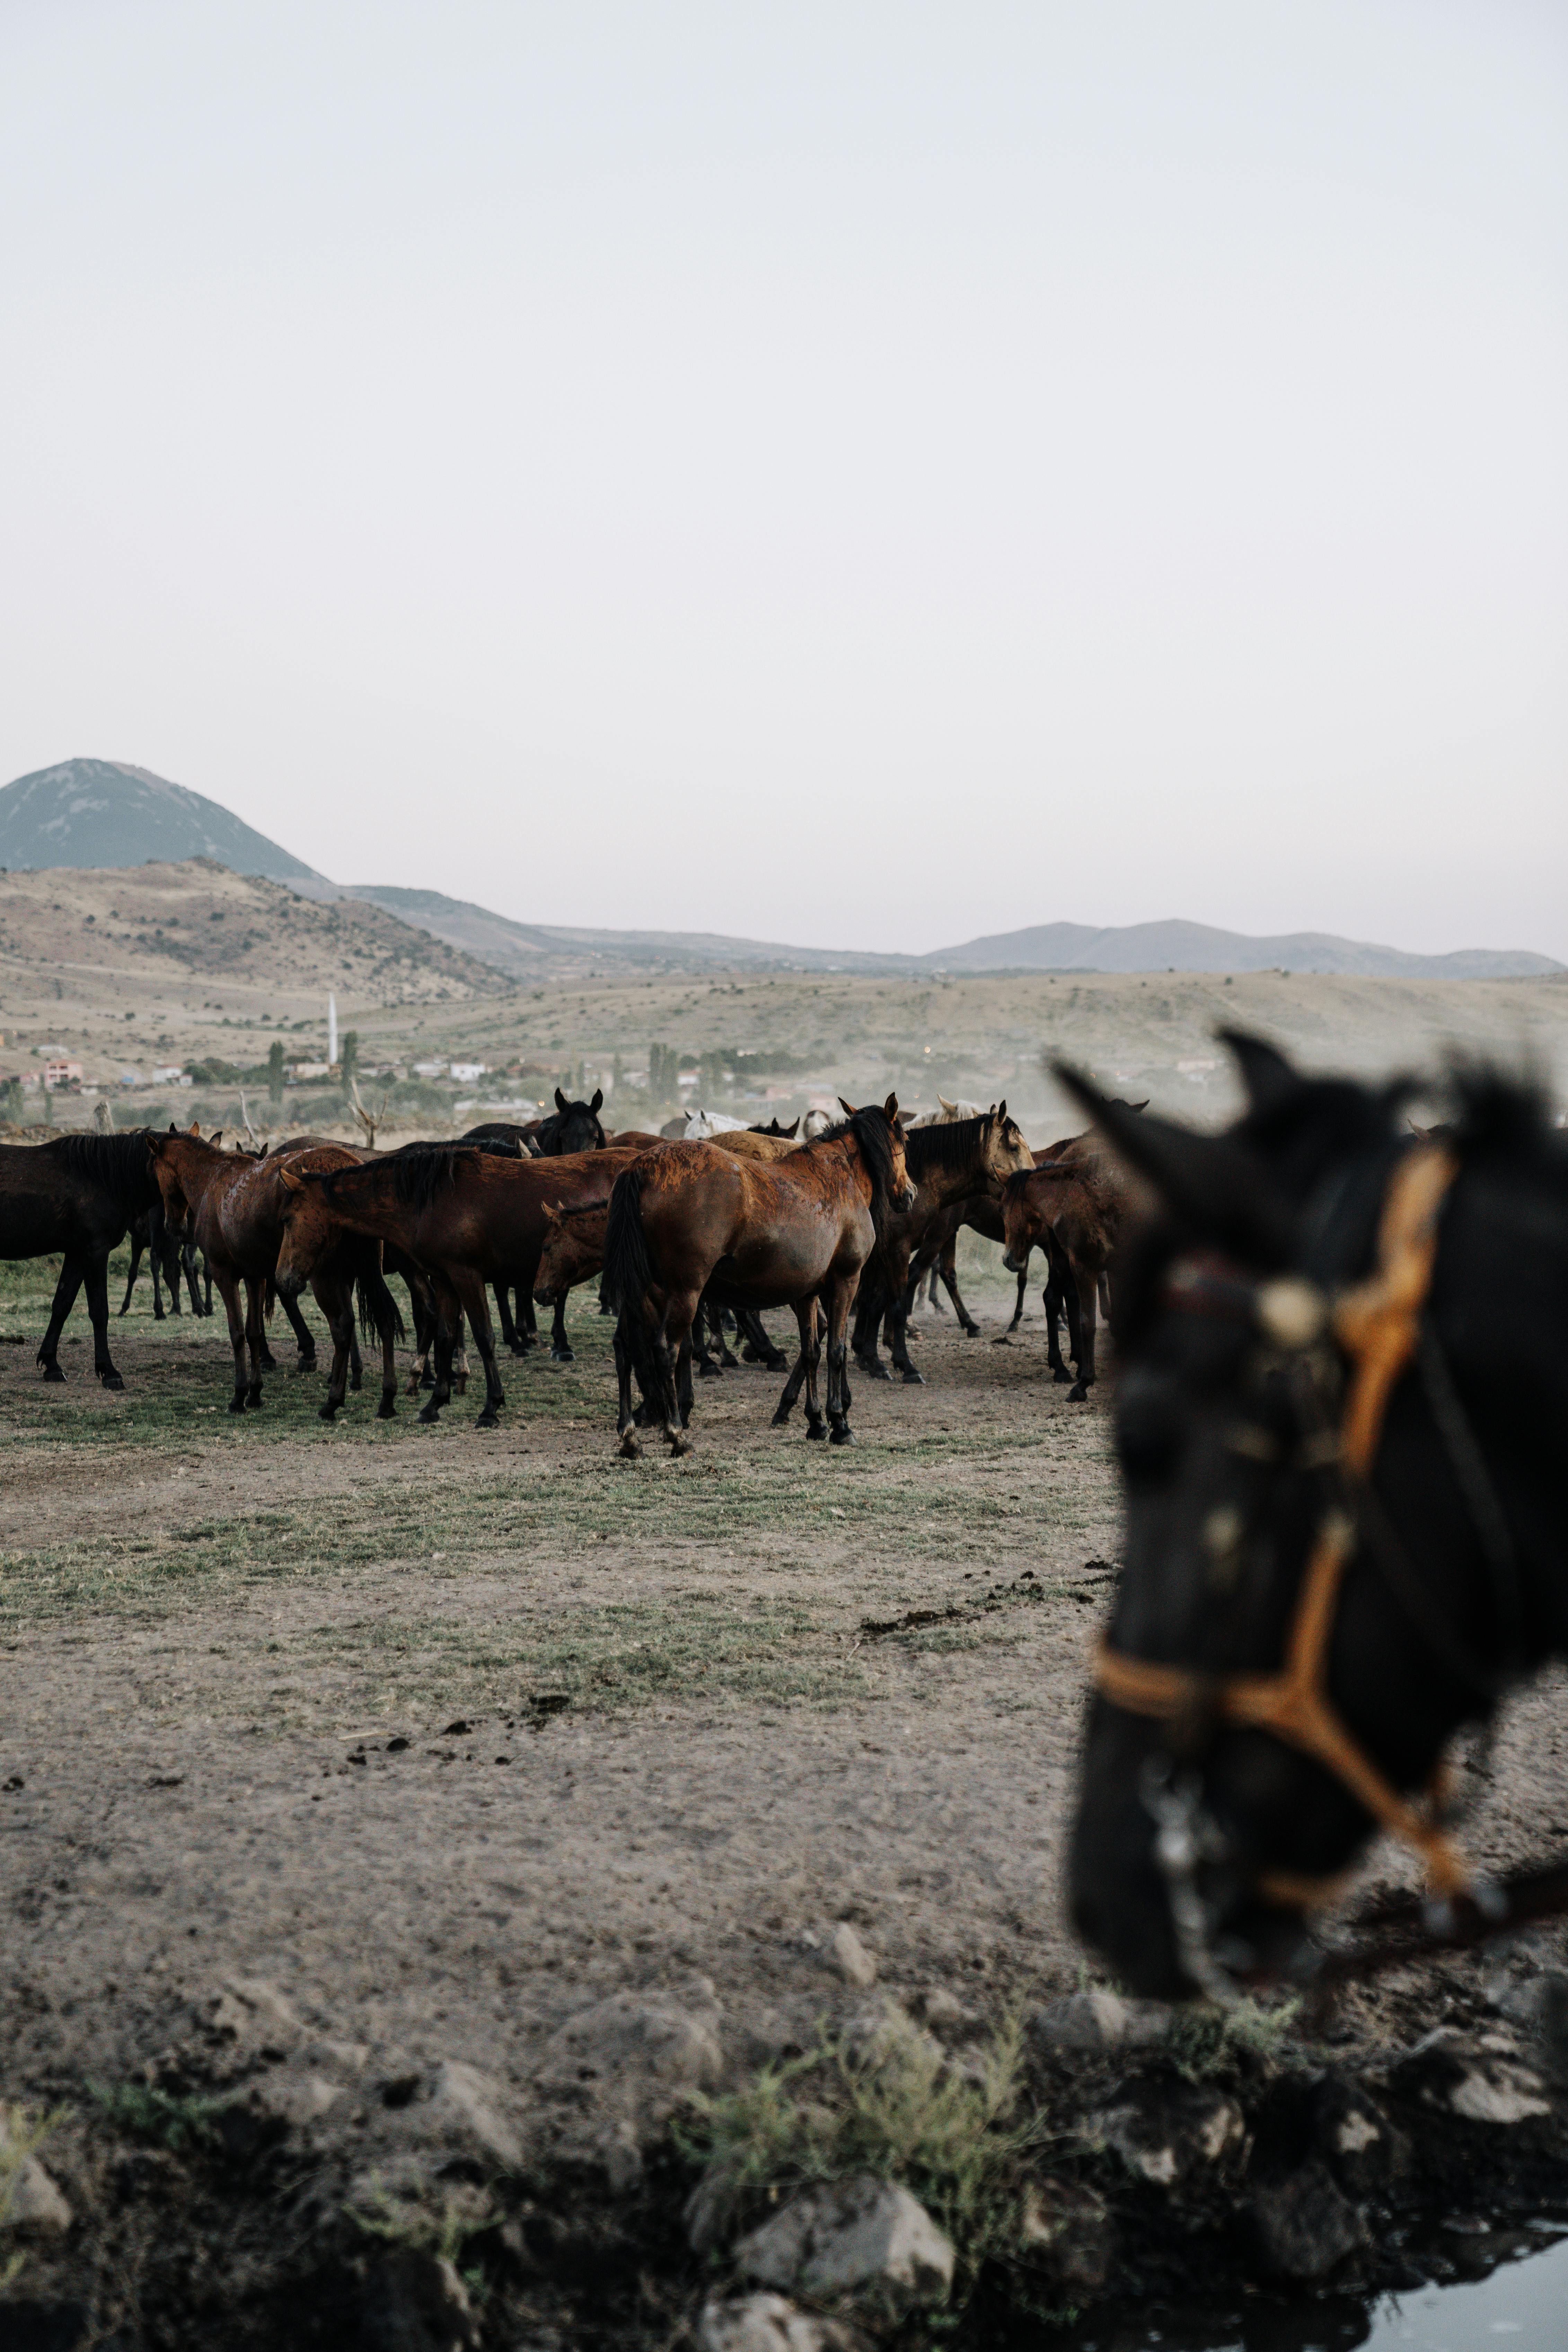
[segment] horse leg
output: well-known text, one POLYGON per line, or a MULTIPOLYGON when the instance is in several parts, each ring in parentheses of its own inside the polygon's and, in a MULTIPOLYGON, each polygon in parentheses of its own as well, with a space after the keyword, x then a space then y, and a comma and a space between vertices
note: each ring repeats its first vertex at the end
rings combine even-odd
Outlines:
MULTIPOLYGON (((297 1299, 279 1294, 285 1315, 296 1338, 299 1359, 298 1369, 301 1373, 315 1368, 316 1346, 314 1336, 305 1319, 297 1299)), ((263 1369, 273 1370, 277 1367, 264 1345, 263 1369)))
POLYGON ((113 1364, 109 1351, 108 1334, 109 1308, 107 1277, 107 1250, 89 1260, 85 1273, 88 1308, 94 1337, 94 1368, 103 1386, 110 1391, 123 1391, 123 1379, 113 1364))
MULTIPOLYGON (((209 1256, 204 1253, 202 1256, 202 1272, 205 1283, 205 1305, 198 1310, 209 1318, 213 1313, 212 1297, 213 1286, 213 1272, 209 1256)), ((194 1244, 191 1247, 191 1255, 187 1261, 187 1273, 191 1279, 191 1288, 194 1307, 196 1299, 196 1287, 193 1274, 195 1253, 194 1244)))
POLYGON ((466 1273, 454 1278, 482 1361, 486 1386, 485 1402, 474 1424, 481 1429, 498 1426, 500 1407, 506 1402, 498 1367, 485 1283, 479 1277, 466 1273))
POLYGON ((938 1289, 939 1262, 934 1260, 929 1271, 928 1283, 928 1302, 931 1307, 940 1309, 941 1304, 938 1289))
POLYGON ((319 1410, 321 1418, 331 1423, 344 1402, 347 1369, 353 1328, 353 1284, 331 1277, 312 1276, 310 1287, 327 1321, 332 1342, 332 1353, 326 1396, 319 1410))
MULTIPOLYGON (((951 1235, 943 1244, 932 1269, 933 1284, 939 1274, 943 1286, 947 1290, 961 1328, 966 1337, 980 1336, 980 1327, 970 1313, 961 1297, 956 1277, 956 1238, 951 1235)), ((1019 1291, 1019 1314, 1023 1295, 1023 1285, 1021 1281, 1019 1291)))
POLYGON ((233 1391, 229 1402, 231 1413, 244 1412, 247 1381, 245 1315, 240 1301, 238 1279, 231 1271, 223 1267, 217 1276, 219 1293, 227 1320, 228 1333, 233 1357, 233 1391))
MULTIPOLYGON (((809 1299, 796 1304, 795 1310, 799 1337, 799 1350, 795 1364, 790 1371, 772 1421, 773 1427, 786 1425, 807 1374, 811 1336, 815 1326, 815 1302, 809 1299)), ((814 1398, 808 1405, 808 1424, 815 1406, 814 1398)))
MULTIPOLYGON (((575 1358, 567 1335, 565 1322, 566 1291, 558 1294, 554 1301, 552 1329, 551 1360, 557 1363, 572 1363, 575 1358)), ((537 1273, 537 1258, 529 1273, 525 1295, 531 1298, 532 1281, 537 1273)))
POLYGON ((1017 1288, 1014 1315, 1007 1328, 1006 1336, 1010 1337, 1020 1326, 1024 1311, 1028 1276, 1028 1252, 1017 1277, 1017 1288))
POLYGON ((500 1332, 500 1344, 513 1355, 521 1352, 510 1299, 510 1285, 504 1282, 497 1282, 493 1286, 500 1332))
POLYGON ((453 1391, 453 1359, 462 1330, 462 1308, 456 1292, 445 1276, 431 1276, 430 1284, 436 1319, 434 1343, 435 1372, 430 1393, 417 1418, 426 1425, 436 1423, 440 1411, 450 1400, 453 1391))
POLYGON ((266 1342, 264 1324, 264 1304, 268 1285, 265 1277, 247 1277, 246 1282, 247 1303, 245 1328, 250 1354, 250 1379, 246 1393, 246 1404, 252 1409, 258 1409, 263 1400, 262 1371, 272 1367, 273 1361, 266 1342))
POLYGON ((696 1357, 698 1377, 705 1379, 721 1376, 722 1365, 714 1359, 709 1344, 710 1331, 722 1351, 721 1328, 718 1311, 705 1297, 699 1303, 689 1343, 689 1352, 696 1357))
POLYGON ((1099 1310, 1100 1318, 1109 1324, 1111 1314, 1110 1290, 1108 1275, 1102 1271, 1098 1276, 1098 1290, 1099 1310))
POLYGON ((692 1328, 700 1304, 697 1296, 676 1293, 667 1302, 665 1319, 665 1346, 673 1354, 672 1388, 678 1420, 673 1427, 667 1427, 674 1454, 682 1454, 691 1452, 692 1442, 686 1433, 691 1415, 693 1394, 691 1370, 692 1328))
POLYGON ((602 1316, 609 1316, 614 1314, 616 1310, 605 1292, 602 1276, 598 1288, 598 1314, 602 1316))
MULTIPOLYGON (((857 1304, 852 1346, 855 1359, 870 1378, 890 1381, 892 1374, 881 1359, 878 1348, 879 1300, 873 1285, 868 1286, 857 1304)), ((832 1359, 830 1339, 829 1348, 830 1388, 832 1359)))
POLYGON ((60 1334, 85 1277, 86 1265, 79 1257, 68 1253, 64 1261, 52 1304, 49 1322, 36 1358, 46 1382, 63 1383, 65 1376, 58 1365, 58 1349, 60 1334))
POLYGON ((1095 1270, 1074 1265, 1071 1269, 1078 1301, 1079 1345, 1075 1351, 1079 1375, 1078 1381, 1069 1391, 1068 1402, 1087 1402, 1089 1389, 1095 1381, 1095 1350, 1098 1280, 1095 1270))
MULTIPOLYGON (((132 1256, 129 1276, 119 1316, 121 1319, 128 1311, 139 1273, 144 1245, 141 1234, 133 1230, 132 1236, 132 1256)), ((152 1253, 152 1263, 155 1319, 164 1319, 159 1289, 156 1253, 152 1253)))
POLYGON ((828 1365, 826 1406, 830 1443, 838 1445, 853 1443, 853 1433, 849 1426, 847 1376, 847 1349, 846 1336, 854 1287, 848 1283, 836 1281, 831 1287, 829 1297, 827 1346, 828 1365))
POLYGON ((451 1381, 454 1393, 466 1396, 470 1371, 465 1339, 465 1316, 459 1305, 456 1322, 451 1381))
POLYGON ((907 1338, 908 1305, 906 1297, 901 1292, 890 1312, 892 1329, 890 1349, 894 1366, 906 1384, 924 1384, 923 1376, 914 1365, 909 1354, 907 1338))

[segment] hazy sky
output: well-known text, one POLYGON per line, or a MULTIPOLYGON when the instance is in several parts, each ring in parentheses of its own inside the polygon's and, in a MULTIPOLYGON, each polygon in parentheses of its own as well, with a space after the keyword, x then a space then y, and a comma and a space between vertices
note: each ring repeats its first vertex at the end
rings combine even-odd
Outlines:
POLYGON ((665 5, 0 0, 0 780, 77 752, 132 760, 215 796, 337 878, 430 885, 534 919, 720 929, 817 943, 921 950, 1030 922, 1187 916, 1250 930, 1323 927, 1419 949, 1527 944, 1568 957, 1568 11, 1554 0, 1069 0, 665 5))

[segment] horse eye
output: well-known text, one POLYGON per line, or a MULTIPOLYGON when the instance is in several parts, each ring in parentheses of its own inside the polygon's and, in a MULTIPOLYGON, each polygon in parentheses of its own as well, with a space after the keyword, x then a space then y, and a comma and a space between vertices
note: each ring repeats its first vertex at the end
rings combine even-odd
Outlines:
POLYGON ((1181 1425, 1174 1403, 1163 1385, 1142 1382, 1131 1375, 1123 1385, 1116 1420, 1116 1445, 1122 1469, 1130 1483, 1152 1484, 1167 1475, 1173 1466, 1181 1446, 1181 1425))

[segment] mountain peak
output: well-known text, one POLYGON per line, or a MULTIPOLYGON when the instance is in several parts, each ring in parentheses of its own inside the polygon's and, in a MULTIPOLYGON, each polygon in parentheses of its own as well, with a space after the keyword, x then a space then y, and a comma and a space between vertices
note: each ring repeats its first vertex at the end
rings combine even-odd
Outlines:
POLYGON ((205 856, 233 870, 289 882, 324 880, 315 870, 213 801, 132 763, 79 756, 20 777, 0 790, 0 865, 14 871, 47 867, 126 867, 156 859, 174 862, 205 856))

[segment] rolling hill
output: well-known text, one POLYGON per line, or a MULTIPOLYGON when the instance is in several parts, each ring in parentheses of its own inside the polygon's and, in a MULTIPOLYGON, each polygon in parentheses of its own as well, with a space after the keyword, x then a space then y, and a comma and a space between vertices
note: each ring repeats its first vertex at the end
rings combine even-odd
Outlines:
POLYGON ((1254 936, 1177 919, 1110 928, 1059 922, 984 936, 923 954, 884 954, 802 947, 702 932, 613 929, 523 922, 437 891, 372 883, 338 886, 207 798, 127 762, 77 758, 16 779, 0 791, 0 868, 135 867, 148 861, 214 860, 233 871, 289 884, 302 898, 338 905, 363 901, 512 981, 558 978, 584 971, 834 972, 889 977, 1010 971, 1110 973, 1282 971, 1418 980, 1510 979, 1551 975, 1566 968, 1529 950, 1465 950, 1428 956, 1317 932, 1254 936))

